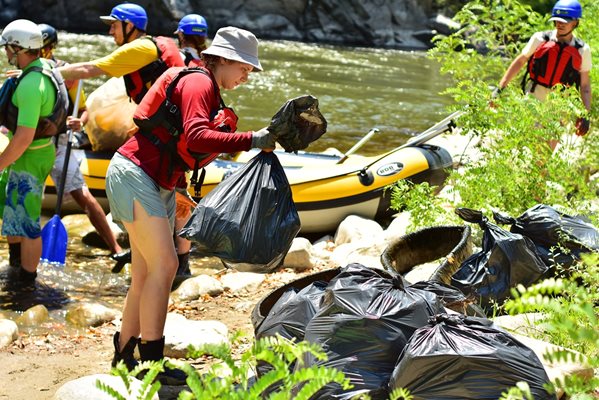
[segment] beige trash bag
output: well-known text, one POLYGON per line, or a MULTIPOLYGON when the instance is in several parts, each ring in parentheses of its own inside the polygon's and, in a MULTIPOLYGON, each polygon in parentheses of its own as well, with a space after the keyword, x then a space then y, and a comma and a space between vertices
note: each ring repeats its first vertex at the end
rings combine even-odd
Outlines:
POLYGON ((89 118, 85 128, 88 135, 94 151, 114 151, 120 147, 136 130, 136 126, 133 121, 132 117, 136 107, 136 104, 130 100, 126 93, 124 82, 122 78, 116 78, 112 77, 106 82, 90 94, 86 102, 89 118))

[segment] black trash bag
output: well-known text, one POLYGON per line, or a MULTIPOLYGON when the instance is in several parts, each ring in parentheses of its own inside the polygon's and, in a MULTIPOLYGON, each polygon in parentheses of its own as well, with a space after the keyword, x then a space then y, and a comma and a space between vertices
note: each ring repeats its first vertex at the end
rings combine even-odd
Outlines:
POLYGON ((329 359, 325 362, 316 359, 310 355, 303 357, 305 366, 320 365, 336 368, 344 373, 354 387, 345 392, 338 384, 328 384, 310 399, 349 399, 359 394, 369 394, 373 400, 388 398, 387 385, 397 359, 411 336, 419 328, 426 325, 430 316, 437 314, 442 307, 435 294, 405 286, 403 279, 398 275, 393 276, 381 270, 373 270, 358 264, 350 264, 328 283, 318 312, 306 327, 305 340, 322 346, 329 359))
POLYGON ((326 287, 329 282, 321 281, 316 281, 298 292, 293 287, 284 293, 275 304, 255 333, 256 339, 271 336, 278 334, 287 339, 296 339, 297 342, 304 340, 305 333, 305 329, 309 322, 317 312, 326 287))
POLYGON ((246 271, 259 272, 269 272, 277 268, 284 258, 300 228, 299 216, 292 198, 291 190, 283 168, 275 154, 271 152, 261 152, 242 167, 234 172, 199 202, 191 217, 179 235, 196 243, 196 250, 203 255, 219 257, 227 266, 246 271))
POLYGON ((492 223, 478 211, 460 208, 455 212, 467 222, 478 223, 483 230, 483 237, 482 250, 463 261, 460 267, 452 277, 451 284, 467 295, 473 294, 480 298, 480 305, 487 306, 493 301, 500 302, 510 296, 510 289, 520 284, 528 286, 538 281, 548 268, 540 257, 533 242, 528 238, 519 234, 511 233, 492 223))
POLYGON ((460 313, 465 315, 486 318, 486 315, 482 308, 477 304, 474 296, 467 296, 457 288, 450 285, 432 280, 428 281, 421 281, 411 285, 409 287, 423 290, 430 291, 436 294, 438 298, 446 308, 460 313))
POLYGON ((326 132, 327 126, 327 121, 320 112, 318 106, 318 100, 314 97, 310 95, 305 95, 287 101, 277 112, 272 118, 268 130, 277 138, 277 142, 284 148, 286 152, 295 152, 305 149, 311 143, 319 138, 326 132))
POLYGON ((389 391, 405 387, 416 400, 442 399, 447 400, 464 400, 499 399, 502 393, 522 381, 528 382, 534 400, 557 399, 542 387, 549 379, 541 362, 533 351, 506 332, 493 325, 492 321, 481 318, 442 314, 432 318, 429 325, 418 330, 412 337, 398 361, 389 383, 389 391))
MULTIPOLYGON (((316 281, 297 292, 297 288, 290 288, 284 292, 255 332, 255 336, 257 340, 266 337, 279 335, 286 339, 295 340, 296 343, 304 340, 306 326, 318 311, 321 300, 328 282, 322 281, 316 281)), ((268 363, 259 361, 257 365, 257 376, 260 377, 272 370, 272 366, 268 363)), ((264 392, 264 394, 270 393, 279 387, 279 383, 275 383, 264 392)), ((288 367, 291 373, 295 365, 294 363, 288 367)))
POLYGON ((538 251, 546 265, 551 266, 556 263, 565 266, 570 266, 576 261, 580 259, 581 254, 599 250, 599 232, 596 227, 580 218, 562 213, 549 205, 539 204, 527 210, 520 217, 515 218, 498 213, 494 213, 494 217, 497 222, 503 224, 511 224, 511 232, 521 234, 531 239, 537 247, 538 251))

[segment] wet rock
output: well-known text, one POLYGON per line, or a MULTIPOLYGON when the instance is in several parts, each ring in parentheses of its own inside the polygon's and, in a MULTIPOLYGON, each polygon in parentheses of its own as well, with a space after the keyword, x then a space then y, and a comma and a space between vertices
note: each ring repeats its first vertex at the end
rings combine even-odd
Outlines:
POLYGON ((296 237, 293 241, 291 246, 284 260, 283 267, 288 268, 293 268, 295 271, 300 272, 311 269, 315 266, 315 262, 312 257, 312 245, 308 239, 300 237, 296 237))
POLYGON ((164 332, 165 340, 165 346, 164 355, 168 357, 177 358, 185 358, 187 355, 187 348, 191 345, 195 347, 199 347, 205 344, 219 344, 228 342, 228 327, 219 321, 201 321, 189 320, 180 314, 170 313, 167 316, 164 332))
POLYGON ((218 296, 224 291, 223 284, 216 278, 206 275, 200 275, 195 277, 187 279, 181 283, 177 289, 171 293, 171 298, 175 301, 188 301, 197 299, 202 296, 207 294, 211 296, 218 296))
POLYGON ((368 239, 372 240, 383 233, 383 228, 375 221, 354 215, 350 215, 341 222, 337 230, 335 237, 335 245, 339 246, 339 245, 356 241, 360 241, 364 239, 368 239))
POLYGON ((16 321, 18 325, 23 326, 36 326, 48 320, 49 315, 48 310, 44 305, 36 305, 26 310, 16 321))
MULTIPOLYGON (((107 394, 96 387, 96 383, 98 380, 114 389, 119 393, 123 394, 128 399, 136 398, 134 395, 126 396, 127 390, 123 382, 120 377, 103 374, 97 374, 82 377, 66 383, 56 391, 53 400, 78 400, 82 399, 91 400, 105 400, 114 399, 114 397, 107 394)), ((139 392, 142 384, 140 380, 130 377, 130 393, 135 394, 139 392)), ((150 399, 155 400, 159 399, 158 394, 156 394, 150 399)))
POLYGON ((89 220, 86 214, 70 214, 72 215, 67 215, 62 218, 62 222, 66 229, 68 234, 69 238, 81 238, 90 232, 95 230, 95 229, 89 220))
MULTIPOLYGON (((118 243, 121 247, 126 248, 130 247, 130 245, 127 232, 122 230, 119 226, 112 221, 111 214, 107 214, 107 221, 111 230, 113 233, 118 243)), ((104 241, 97 231, 93 228, 82 236, 82 242, 89 246, 101 248, 108 249, 108 245, 104 241)))
POLYGON ((18 336, 18 328, 17 324, 13 321, 8 319, 0 319, 0 349, 1 349, 11 344, 18 336))
POLYGON ((120 312, 97 303, 81 303, 76 305, 68 310, 65 319, 69 324, 80 327, 89 327, 98 326, 106 322, 112 321, 120 316, 120 312))
POLYGON ((230 272, 220 277, 220 279, 225 289, 227 289, 234 293, 237 292, 246 291, 250 292, 257 289, 260 285, 265 279, 265 275, 256 273, 244 272, 230 272))

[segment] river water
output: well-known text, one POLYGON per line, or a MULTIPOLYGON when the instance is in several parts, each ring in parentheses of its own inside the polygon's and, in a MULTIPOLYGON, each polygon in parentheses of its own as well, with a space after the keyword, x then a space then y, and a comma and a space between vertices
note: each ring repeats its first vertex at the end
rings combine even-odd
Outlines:
MULTIPOLYGON (((448 78, 440 75, 436 64, 426 58, 424 53, 364 48, 353 48, 280 41, 261 41, 260 46, 260 57, 265 72, 251 74, 249 82, 234 90, 223 92, 223 99, 239 114, 238 130, 252 130, 267 126, 272 116, 286 100, 304 94, 310 94, 319 99, 320 109, 328 122, 328 132, 307 150, 322 151, 332 146, 345 152, 373 127, 381 130, 358 152, 367 155, 377 154, 402 144, 411 136, 427 128, 448 114, 445 109, 451 102, 449 98, 440 94, 450 83, 448 78)), ((37 331, 63 325, 65 308, 74 302, 85 300, 120 303, 126 292, 127 274, 110 274, 112 262, 107 256, 107 251, 83 244, 79 238, 71 238, 65 268, 46 266, 40 267, 36 290, 26 291, 13 288, 0 276, 0 312, 13 319, 27 307, 40 303, 50 308, 51 322, 43 326, 28 328, 37 331)), ((86 35, 60 32, 56 57, 70 62, 87 61, 107 54, 116 47, 111 37, 104 35, 86 35)), ((105 76, 84 81, 84 87, 88 94, 105 81, 105 76)), ((6 241, 3 237, 0 241, 0 266, 6 267, 8 256, 6 241)), ((10 68, 3 53, 0 57, 0 68, 5 70, 10 68)))

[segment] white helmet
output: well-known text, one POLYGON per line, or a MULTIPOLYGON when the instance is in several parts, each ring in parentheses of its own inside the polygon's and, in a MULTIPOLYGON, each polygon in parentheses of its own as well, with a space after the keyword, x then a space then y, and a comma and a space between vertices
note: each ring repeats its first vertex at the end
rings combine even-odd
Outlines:
POLYGON ((8 24, 4 29, 0 37, 0 46, 13 45, 21 47, 25 49, 39 49, 43 47, 43 43, 42 32, 38 25, 31 21, 24 19, 18 19, 8 24))

